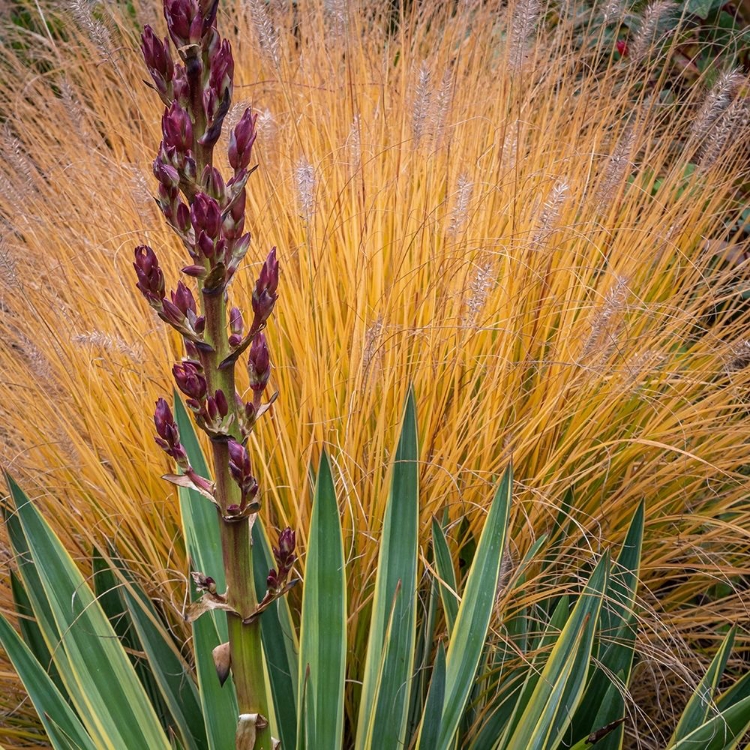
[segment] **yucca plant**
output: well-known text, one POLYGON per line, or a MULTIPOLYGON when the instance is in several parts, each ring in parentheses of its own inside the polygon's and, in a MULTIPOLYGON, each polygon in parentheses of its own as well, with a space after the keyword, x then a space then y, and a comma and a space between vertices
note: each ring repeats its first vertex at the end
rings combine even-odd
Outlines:
MULTIPOLYGON (((622 748, 625 696, 631 672, 637 628, 634 611, 645 509, 639 506, 616 561, 602 554, 584 584, 571 594, 539 599, 533 610, 516 614, 505 638, 487 637, 500 586, 522 586, 527 567, 546 563, 529 553, 511 582, 502 580, 501 567, 507 543, 513 474, 509 467, 498 485, 469 571, 460 587, 441 524, 433 522, 432 563, 420 565, 418 543, 418 447, 414 399, 409 396, 394 461, 378 564, 358 722, 345 730, 347 574, 340 515, 329 460, 324 452, 317 468, 298 641, 286 598, 276 599, 260 616, 272 730, 286 748, 391 748, 500 750, 622 748), (419 596, 427 603, 420 615, 419 596)), ((20 638, 5 618, 0 619, 0 640, 22 678, 54 748, 226 748, 234 745, 233 729, 238 710, 235 692, 212 655, 226 636, 226 619, 214 610, 193 623, 196 671, 185 662, 161 617, 114 550, 94 556, 93 590, 33 503, 9 476, 10 502, 4 508, 13 549, 21 564, 13 586, 23 632, 20 638)), ((738 747, 750 724, 750 672, 719 696, 715 695, 735 637, 730 631, 676 726, 667 748, 725 750, 738 747)), ((219 551, 220 521, 199 492, 181 487, 183 520, 192 560, 208 569, 222 570, 219 551)), ((205 465, 188 417, 178 400, 176 416, 193 467, 205 465)), ((253 527, 255 569, 266 570, 273 560, 259 520, 253 527)), ((244 726, 237 737, 237 748, 263 748, 262 739, 244 726)), ((263 575, 254 581, 259 599, 267 589, 263 575)), ((558 533, 565 533, 566 515, 561 513, 558 533)))

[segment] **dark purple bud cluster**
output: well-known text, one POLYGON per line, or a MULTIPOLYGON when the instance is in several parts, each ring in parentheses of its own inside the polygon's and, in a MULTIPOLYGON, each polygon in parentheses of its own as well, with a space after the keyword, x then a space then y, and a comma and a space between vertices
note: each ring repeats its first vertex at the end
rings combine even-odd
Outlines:
POLYGON ((174 459, 183 471, 189 467, 187 455, 179 439, 179 431, 169 406, 164 399, 160 398, 157 402, 154 417, 154 421, 157 433, 156 442, 167 454, 174 459))
POLYGON ((205 400, 207 391, 207 382, 202 372, 202 366, 194 362, 187 361, 173 365, 173 373, 177 386, 188 398, 188 405, 197 410, 201 408, 202 402, 205 400))
POLYGON ((205 193, 216 201, 221 205, 226 205, 228 195, 226 185, 222 176, 218 169, 208 164, 204 169, 201 179, 201 185, 205 193))
POLYGON ((258 491, 258 484, 252 473, 249 455, 245 446, 231 438, 228 442, 229 460, 229 467, 232 477, 241 490, 241 505, 230 505, 227 509, 228 515, 240 518, 247 514, 249 510, 257 510, 257 505, 253 502, 258 491))
POLYGON ((164 0, 164 12, 170 36, 175 46, 178 50, 189 45, 199 43, 203 34, 205 21, 197 0, 164 0))
POLYGON ((260 394, 265 390, 270 376, 270 358, 265 336, 263 332, 259 332, 255 337, 250 348, 248 363, 248 370, 250 381, 250 386, 254 393, 260 394))
POLYGON ((199 361, 187 359, 173 366, 173 375, 178 388, 187 397, 186 404, 194 413, 198 425, 213 437, 226 436, 235 417, 230 412, 229 403, 223 390, 217 388, 211 396, 208 391, 208 384, 203 372, 203 368, 199 361))
POLYGON ((162 99, 165 103, 169 102, 173 95, 173 89, 172 82, 174 74, 174 67, 167 38, 162 41, 156 36, 151 27, 147 25, 143 30, 141 47, 144 59, 149 72, 162 99))
POLYGON ((256 125, 258 114, 253 115, 251 110, 248 108, 230 135, 228 151, 229 162, 235 172, 235 175, 239 174, 247 168, 251 159, 253 146, 257 136, 256 125))
POLYGON ((189 338, 198 339, 205 329, 205 317, 197 315, 197 308, 195 300, 191 291, 181 280, 175 291, 170 292, 171 300, 166 298, 162 302, 162 308, 161 317, 176 329, 189 338))
POLYGON ((282 590, 292 568, 297 559, 295 552, 296 540, 294 531, 290 528, 286 528, 279 534, 279 546, 273 548, 273 552, 277 567, 270 570, 267 579, 267 586, 269 593, 276 594, 282 590))
POLYGON ((245 196, 244 190, 255 134, 255 118, 249 110, 235 129, 231 159, 235 175, 227 186, 212 164, 212 151, 220 136, 224 119, 229 109, 233 89, 234 63, 231 45, 220 37, 215 25, 218 0, 164 0, 164 13, 170 38, 183 64, 173 64, 168 38, 160 39, 150 27, 145 27, 141 45, 145 62, 155 86, 166 106, 162 121, 162 140, 154 167, 159 186, 157 202, 167 219, 191 252, 194 263, 187 267, 188 275, 201 279, 209 277, 211 291, 218 292, 223 290, 249 246, 250 235, 243 235, 245 196), (218 228, 213 214, 196 218, 178 197, 181 190, 192 205, 199 194, 213 202, 219 218, 218 228), (213 219, 213 227, 203 226, 202 218, 213 219), (226 233, 221 232, 224 214, 227 218, 226 233))
POLYGON ((148 301, 150 305, 160 310, 165 296, 165 280, 154 251, 149 246, 143 245, 136 248, 134 266, 137 276, 137 287, 148 301))
POLYGON ((228 338, 228 342, 231 347, 236 347, 241 343, 244 326, 244 322, 241 310, 237 307, 232 307, 229 314, 229 322, 230 334, 228 338))
MULTIPOLYGON (((274 247, 264 262, 252 294, 252 320, 245 321, 241 310, 228 304, 228 286, 251 244, 245 216, 248 179, 254 170, 251 165, 257 133, 257 116, 248 107, 229 135, 228 159, 233 174, 226 180, 214 165, 214 154, 232 98, 235 66, 230 43, 221 37, 216 27, 217 0, 162 0, 168 35, 163 38, 146 25, 141 38, 141 49, 153 85, 165 106, 161 122, 161 141, 152 170, 157 183, 156 203, 191 257, 182 270, 185 278, 168 294, 164 275, 153 249, 144 245, 136 249, 134 262, 139 290, 161 318, 182 335, 187 356, 173 367, 174 379, 197 423, 218 446, 227 444, 229 459, 221 459, 239 488, 217 498, 214 486, 191 469, 170 410, 163 398, 158 401, 155 417, 158 444, 178 463, 182 473, 169 479, 179 486, 193 487, 216 503, 226 521, 240 520, 258 511, 257 488, 245 442, 256 421, 274 402, 275 394, 262 404, 271 373, 269 349, 263 331, 278 299, 279 265, 274 247), (247 404, 235 389, 233 370, 241 355, 247 353, 252 399, 247 404), (188 286, 193 278, 198 289, 188 286)), ((288 529, 279 541, 279 554, 286 549, 286 557, 277 558, 277 574, 282 586, 294 561, 294 534, 288 529)), ((206 579, 204 589, 210 592, 210 579, 206 579)))
POLYGON ((219 139, 224 119, 229 109, 233 85, 234 63, 230 45, 228 41, 218 41, 218 34, 214 33, 216 42, 209 54, 209 73, 208 84, 203 93, 203 107, 207 123, 206 131, 199 141, 202 146, 212 148, 219 139))
POLYGON ((279 278, 279 266, 276 254, 276 248, 273 248, 263 265, 252 294, 252 306, 255 317, 253 324, 253 329, 260 330, 272 313, 275 303, 278 298, 277 290, 279 278))

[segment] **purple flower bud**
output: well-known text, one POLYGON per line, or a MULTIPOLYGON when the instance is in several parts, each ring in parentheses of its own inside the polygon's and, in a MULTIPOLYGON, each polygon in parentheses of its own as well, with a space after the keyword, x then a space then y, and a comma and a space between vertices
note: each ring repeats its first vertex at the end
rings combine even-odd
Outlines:
POLYGON ((273 567, 269 572, 267 578, 267 588, 272 591, 278 589, 280 585, 280 583, 277 572, 273 567))
POLYGON ((188 358, 192 360, 198 360, 200 355, 198 349, 192 341, 188 339, 184 339, 185 351, 188 358))
POLYGON ((172 40, 177 48, 199 42, 202 34, 203 18, 196 0, 164 0, 164 13, 172 40))
POLYGON ((199 0, 201 13, 204 19, 203 28, 204 36, 215 32, 218 37, 215 28, 212 28, 215 23, 218 6, 218 0, 199 0))
POLYGON ((278 297, 277 292, 279 276, 279 266, 276 256, 276 248, 273 248, 263 265, 252 295, 252 305, 255 316, 253 327, 258 328, 267 320, 271 313, 278 297))
POLYGON ((229 410, 227 399, 222 389, 217 389, 214 396, 214 401, 220 417, 223 418, 227 417, 229 410))
POLYGON ((179 197, 179 188, 161 183, 157 187, 157 202, 164 213, 170 220, 174 220, 174 213, 179 197))
POLYGON ((248 363, 248 371, 250 379, 250 386, 253 391, 257 393, 262 392, 265 388, 268 382, 270 375, 270 362, 269 353, 265 337, 263 333, 259 332, 254 338, 250 348, 248 363))
POLYGON ((184 155, 193 147, 193 140, 192 123, 188 112, 180 106, 177 102, 173 102, 169 109, 165 111, 162 121, 163 146, 168 153, 171 148, 178 154, 184 155))
POLYGON ((251 468, 249 455, 245 447, 234 439, 229 439, 228 445, 230 468, 235 479, 240 479, 244 476, 251 473, 251 468))
POLYGON ((267 580, 267 586, 271 589, 276 590, 280 589, 286 580, 297 558, 295 552, 295 532, 290 528, 286 528, 279 534, 279 547, 273 547, 273 554, 278 567, 278 572, 275 568, 270 570, 267 580))
POLYGON ((138 278, 137 287, 152 306, 160 307, 165 295, 165 280, 154 251, 148 246, 143 245, 135 248, 135 258, 134 267, 138 278))
POLYGON ((169 48, 168 40, 164 38, 163 43, 154 33, 150 25, 145 25, 141 40, 141 48, 146 65, 157 89, 164 99, 170 95, 170 85, 173 77, 174 67, 169 48))
POLYGON ((186 453, 179 440, 179 431, 170 409, 166 401, 161 397, 156 403, 156 407, 154 415, 154 421, 157 433, 156 442, 170 457, 174 458, 183 469, 189 466, 186 453))
POLYGON ((205 413, 210 423, 215 423, 226 418, 229 412, 228 403, 225 394, 221 389, 216 389, 214 396, 209 396, 206 400, 205 409, 205 413))
POLYGON ((190 312, 197 314, 196 302, 190 289, 181 281, 179 281, 176 291, 171 292, 171 299, 174 304, 186 318, 190 312))
POLYGON ((232 307, 229 314, 229 319, 230 333, 228 340, 230 346, 235 347, 241 344, 244 327, 244 323, 241 311, 238 307, 232 307))
POLYGON ((153 161, 153 171, 154 175, 161 185, 168 189, 175 189, 179 187, 180 178, 177 169, 173 166, 164 162, 160 155, 153 161))
POLYGON ((214 240, 219 236, 221 228, 221 210, 216 200, 204 193, 199 192, 196 195, 191 206, 191 221, 197 237, 200 232, 204 232, 209 239, 214 240))
POLYGON ((239 122, 230 135, 228 154, 230 164, 236 173, 246 168, 250 162, 253 145, 257 136, 257 132, 255 128, 257 118, 257 114, 253 115, 251 109, 247 108, 239 122))
POLYGON ((215 199, 221 206, 226 202, 226 186, 220 171, 208 164, 204 169, 201 179, 201 183, 206 194, 215 199))
POLYGON ((184 362, 173 365, 173 373, 177 386, 185 395, 194 400, 200 402, 204 400, 207 392, 207 383, 205 378, 198 369, 196 365, 190 362, 184 362))
POLYGON ((186 321, 189 328, 199 334, 203 332, 205 325, 205 316, 197 316, 197 308, 192 292, 181 280, 176 290, 170 293, 171 301, 166 299, 163 302, 163 317, 170 323, 180 329, 184 328, 186 321))
POLYGON ((177 207, 175 218, 175 227, 185 234, 189 230, 191 225, 189 208, 184 202, 180 202, 177 207))
POLYGON ((227 40, 223 40, 220 45, 214 48, 209 57, 210 76, 209 77, 209 86, 218 101, 222 101, 227 91, 231 96, 234 70, 234 63, 230 44, 227 40))
POLYGON ((204 278, 207 274, 206 269, 201 265, 191 265, 185 267, 181 269, 184 274, 191 277, 198 278, 204 278))
POLYGON ((201 231, 196 242, 196 246, 202 255, 207 258, 213 258, 215 247, 215 243, 207 236, 205 232, 201 231))
POLYGON ((281 555, 288 556, 294 552, 296 543, 296 536, 294 530, 288 527, 279 534, 279 546, 278 551, 281 555))
POLYGON ((168 323, 177 329, 182 330, 185 326, 186 321, 183 312, 169 299, 165 297, 162 301, 161 309, 159 313, 162 318, 168 323))
POLYGON ((252 498, 257 492, 257 483, 252 474, 249 455, 245 447, 240 443, 230 438, 228 442, 229 460, 229 466, 230 472, 234 480, 241 488, 244 502, 247 498, 252 498))
POLYGON ((156 403, 156 407, 154 415, 154 421, 157 433, 161 439, 172 445, 179 441, 179 432, 171 410, 168 404, 164 398, 159 398, 156 403))
POLYGON ((181 65, 175 65, 172 84, 173 86, 173 93, 174 99, 183 109, 187 108, 190 98, 190 90, 185 67, 181 65))
POLYGON ((205 408, 205 415, 210 423, 215 423, 219 415, 218 409, 214 398, 210 396, 206 399, 205 408))
POLYGON ((235 198, 231 205, 230 209, 224 219, 223 226, 223 232, 229 241, 239 238, 242 234, 244 227, 246 196, 244 187, 239 195, 235 198))

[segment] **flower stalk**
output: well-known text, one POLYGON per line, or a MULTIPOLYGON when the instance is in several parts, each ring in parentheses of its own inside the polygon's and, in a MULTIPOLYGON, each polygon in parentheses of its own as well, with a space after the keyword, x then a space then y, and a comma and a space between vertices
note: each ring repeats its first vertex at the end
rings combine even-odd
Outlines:
POLYGON ((164 12, 169 35, 162 40, 148 25, 142 34, 142 51, 154 87, 165 106, 162 122, 162 141, 152 168, 158 184, 156 203, 191 257, 175 290, 167 294, 166 280, 154 250, 144 245, 135 250, 136 285, 156 314, 183 337, 186 356, 172 368, 175 381, 198 425, 211 439, 213 479, 199 476, 190 465, 169 406, 163 398, 158 401, 154 418, 158 444, 176 463, 181 473, 164 477, 181 486, 194 489, 215 505, 219 518, 226 591, 218 592, 210 570, 192 574, 203 597, 189 607, 185 617, 192 621, 210 609, 226 611, 230 641, 215 650, 216 669, 222 684, 231 671, 238 698, 237 748, 272 750, 260 631, 261 614, 270 603, 287 592, 296 581, 287 579, 296 560, 294 531, 284 530, 274 551, 277 567, 268 571, 268 589, 260 603, 255 591, 250 531, 261 504, 246 442, 256 423, 276 397, 265 398, 272 367, 264 331, 278 297, 279 266, 274 248, 262 266, 252 297, 252 321, 247 332, 240 307, 229 307, 228 286, 249 248, 250 235, 244 231, 246 192, 258 118, 248 108, 229 137, 228 160, 234 174, 226 181, 213 163, 214 150, 232 97, 234 65, 230 44, 221 38, 216 27, 217 0, 164 0, 164 12), (252 397, 247 403, 235 388, 235 368, 246 352, 252 397), (173 62, 170 39, 181 62, 173 62))

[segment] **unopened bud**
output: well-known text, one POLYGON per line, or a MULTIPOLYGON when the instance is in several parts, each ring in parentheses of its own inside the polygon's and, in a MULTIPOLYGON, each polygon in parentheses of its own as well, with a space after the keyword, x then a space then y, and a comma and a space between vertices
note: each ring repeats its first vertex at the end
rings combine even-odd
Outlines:
POLYGON ((196 195, 191 206, 191 221, 197 237, 202 231, 210 240, 215 240, 219 235, 221 228, 221 210, 216 200, 205 193, 199 192, 196 195))
POLYGON ((146 25, 141 37, 141 48, 145 62, 156 88, 163 99, 167 99, 171 92, 171 86, 174 70, 174 66, 170 53, 167 39, 161 40, 157 37, 150 26, 146 25))
POLYGON ((234 199, 229 210, 224 218, 223 225, 223 234, 230 240, 235 240, 241 236, 244 228, 246 199, 245 189, 243 188, 239 195, 234 199))
POLYGON ((286 528, 279 534, 279 546, 273 548, 273 554, 278 567, 270 570, 267 579, 267 586, 270 591, 278 591, 286 581, 293 566, 297 559, 295 552, 295 532, 290 528, 286 528))
POLYGON ((226 199, 226 185, 219 170, 211 165, 207 165, 204 169, 201 179, 201 183, 206 194, 217 201, 221 206, 226 199))
POLYGON ((192 292, 181 280, 177 285, 177 290, 170 293, 171 301, 164 299, 163 304, 163 318, 180 330, 187 323, 188 327, 197 334, 201 334, 205 327, 205 316, 197 316, 197 308, 192 292))
POLYGON ((176 47, 180 48, 192 43, 196 45, 201 39, 203 27, 203 18, 197 0, 164 0, 164 13, 170 35, 176 47))
POLYGON ((134 266, 137 276, 137 287, 152 306, 159 307, 165 295, 165 282, 163 273, 159 267, 158 260, 153 250, 149 246, 143 245, 135 248, 135 259, 134 266))
POLYGON ((231 97, 234 69, 234 62, 230 43, 225 38, 221 43, 213 52, 209 58, 210 75, 209 78, 209 86, 219 101, 223 100, 227 91, 231 97))
POLYGON ((189 398, 197 402, 202 402, 205 398, 207 390, 207 383, 205 378, 199 370, 197 366, 191 362, 184 362, 173 365, 173 374, 178 388, 189 398))
POLYGON ((205 409, 210 422, 216 422, 227 417, 228 413, 228 403, 224 393, 221 389, 217 389, 214 396, 207 398, 205 409))
POLYGON ((156 403, 154 418, 154 422, 157 432, 156 443, 170 456, 175 459, 182 468, 186 468, 188 465, 187 455, 179 440, 179 431, 168 404, 162 397, 156 403))
POLYGON ((173 148, 177 154, 184 155, 193 148, 193 139, 192 123, 188 112, 180 106, 177 102, 173 102, 169 109, 163 114, 162 121, 163 147, 168 151, 173 148))
POLYGON ((198 278, 202 278, 206 276, 207 272, 204 266, 198 265, 197 264, 184 267, 181 269, 184 274, 190 277, 198 278))
POLYGON ((267 588, 272 591, 277 589, 280 587, 280 583, 277 571, 273 567, 269 571, 267 578, 267 588))
POLYGON ((176 291, 171 292, 171 298, 176 307, 187 317, 189 312, 196 314, 197 310, 195 300, 191 291, 182 281, 179 280, 176 291))
POLYGON ((173 166, 164 162, 159 156, 153 163, 153 171, 154 175, 161 185, 168 189, 175 189, 179 187, 180 178, 177 169, 173 166))
POLYGON ((231 133, 228 150, 228 155, 230 164, 236 173, 247 168, 251 159, 252 153, 252 148, 257 136, 257 132, 255 127, 258 115, 253 115, 251 109, 247 108, 244 113, 238 124, 231 133))
POLYGON ((273 248, 264 263, 252 294, 252 305, 255 316, 253 327, 258 328, 270 317, 275 303, 278 298, 277 290, 279 278, 279 266, 276 256, 276 248, 273 248))
POLYGON ((244 323, 241 310, 237 307, 232 307, 230 311, 229 318, 230 333, 228 340, 230 346, 235 347, 241 344, 244 327, 244 323))
POLYGON ((264 333, 260 332, 255 337, 251 345, 248 360, 248 372, 250 380, 250 387, 255 392, 261 392, 265 389, 270 377, 270 357, 264 333))
POLYGON ((172 84, 173 88, 173 95, 174 99, 183 109, 187 109, 190 99, 190 88, 185 67, 181 65, 175 65, 172 84))
POLYGON ((243 497, 243 501, 248 497, 252 498, 256 494, 258 489, 256 481, 252 474, 249 455, 245 447, 233 439, 228 440, 229 460, 229 466, 230 472, 234 480, 241 488, 243 497))
POLYGON ((294 530, 288 527, 279 534, 279 548, 273 551, 277 558, 283 557, 287 557, 294 553, 296 542, 296 536, 294 530))

